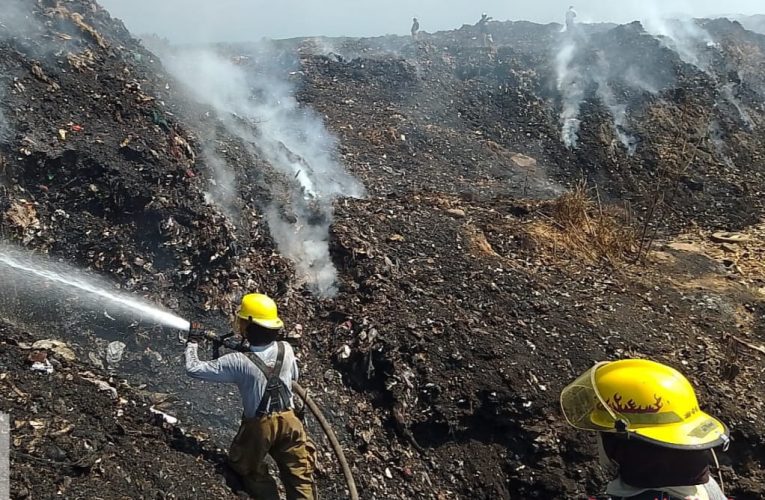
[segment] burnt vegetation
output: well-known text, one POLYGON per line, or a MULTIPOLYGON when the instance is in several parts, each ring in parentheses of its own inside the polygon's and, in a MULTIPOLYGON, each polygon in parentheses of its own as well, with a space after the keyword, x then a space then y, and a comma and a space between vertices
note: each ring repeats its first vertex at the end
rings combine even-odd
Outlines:
MULTIPOLYGON (((364 198, 337 198, 326 244, 338 273, 335 297, 318 299, 273 240, 265 211, 272 206, 287 221, 299 221, 290 188, 294 180, 273 166, 263 151, 232 134, 226 120, 257 132, 268 125, 226 114, 192 97, 149 48, 163 40, 139 41, 91 0, 18 2, 25 22, 0 24, 0 233, 4 240, 80 265, 182 314, 224 329, 239 297, 249 290, 271 293, 281 305, 290 339, 300 357, 302 378, 343 441, 363 498, 579 498, 600 492, 606 480, 589 439, 567 427, 556 404, 561 387, 597 360, 641 355, 677 366, 697 385, 702 405, 734 429, 731 450, 721 456, 728 493, 738 499, 763 497, 763 310, 765 230, 762 225, 765 164, 765 37, 726 19, 697 21, 716 43, 695 48, 707 65, 694 66, 639 24, 586 26, 570 66, 605 78, 583 80, 577 148, 561 142, 561 96, 554 62, 563 40, 559 25, 490 21, 493 45, 486 48, 474 27, 411 37, 288 40, 216 47, 216 51, 253 77, 267 68, 295 86, 299 104, 314 109, 338 140, 337 160, 367 188, 364 198), (237 221, 208 197, 215 167, 210 150, 234 169, 237 221), (620 125, 604 100, 604 81, 627 117, 620 125), (623 145, 619 132, 637 140, 633 154, 623 145)), ((12 495, 17 498, 77 497, 233 498, 237 486, 222 464, 222 452, 235 431, 239 412, 235 396, 190 382, 183 373, 176 333, 141 322, 117 322, 66 301, 27 307, 3 285, 0 341, 0 410, 12 412, 12 495), (25 361, 36 338, 66 340, 75 359, 47 350, 58 363, 53 374, 33 373, 25 361), (104 363, 107 344, 119 338, 128 346, 118 365, 104 363), (180 425, 167 424, 148 408, 179 416, 180 425)), ((321 449, 319 485, 323 498, 342 498, 344 489, 327 444, 309 421, 321 449)), ((307 224, 326 225, 330 219, 317 213, 307 224)))

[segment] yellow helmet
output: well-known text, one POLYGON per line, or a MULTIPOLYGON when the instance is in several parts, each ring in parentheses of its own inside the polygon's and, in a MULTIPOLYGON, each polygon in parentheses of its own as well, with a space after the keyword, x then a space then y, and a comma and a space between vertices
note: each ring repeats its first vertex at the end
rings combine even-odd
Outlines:
POLYGON ((680 372, 666 365, 643 359, 626 359, 618 361, 598 363, 565 388, 561 394, 561 407, 569 424, 579 429, 606 432, 623 432, 630 436, 664 447, 684 449, 706 449, 728 444, 729 438, 728 428, 722 422, 701 411, 692 385, 680 372))
POLYGON ((277 330, 283 328, 283 321, 279 318, 276 304, 269 296, 262 294, 247 294, 242 299, 237 315, 241 319, 250 321, 266 328, 277 330))

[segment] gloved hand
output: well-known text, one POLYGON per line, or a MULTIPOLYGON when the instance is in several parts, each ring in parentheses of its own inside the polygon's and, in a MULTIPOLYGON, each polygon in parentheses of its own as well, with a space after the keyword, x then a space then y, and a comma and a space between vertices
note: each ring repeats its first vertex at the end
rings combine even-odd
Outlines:
POLYGON ((196 335, 190 332, 186 340, 186 344, 193 343, 199 343, 204 337, 200 335, 196 334, 196 335))
POLYGON ((190 327, 189 332, 187 338, 187 343, 197 343, 201 341, 206 339, 211 340, 217 340, 217 335, 213 332, 205 330, 201 324, 197 323, 192 323, 190 327))

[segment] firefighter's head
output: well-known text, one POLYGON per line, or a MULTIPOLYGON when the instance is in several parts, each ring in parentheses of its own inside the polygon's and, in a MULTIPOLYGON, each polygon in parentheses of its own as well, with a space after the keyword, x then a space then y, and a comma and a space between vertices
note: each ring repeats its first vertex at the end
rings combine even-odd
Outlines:
POLYGON ((263 294, 248 294, 243 297, 239 308, 236 315, 236 330, 249 341, 252 345, 265 345, 275 340, 283 327, 283 321, 279 318, 278 313, 277 306, 273 299, 263 294))

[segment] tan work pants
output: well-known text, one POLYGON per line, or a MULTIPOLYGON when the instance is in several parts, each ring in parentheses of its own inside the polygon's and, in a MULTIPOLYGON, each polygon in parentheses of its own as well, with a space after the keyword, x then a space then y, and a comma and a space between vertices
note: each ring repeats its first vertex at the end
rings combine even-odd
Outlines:
POLYGON ((248 493, 258 500, 279 500, 276 483, 269 473, 265 458, 268 453, 277 463, 282 481, 285 487, 287 500, 315 500, 313 475, 315 463, 315 446, 308 437, 301 422, 292 410, 243 420, 233 441, 229 453, 229 461, 232 468, 241 476, 248 493))

